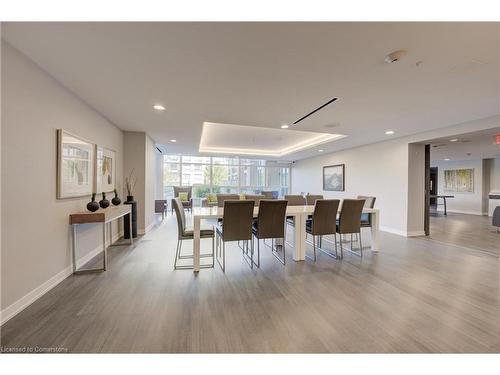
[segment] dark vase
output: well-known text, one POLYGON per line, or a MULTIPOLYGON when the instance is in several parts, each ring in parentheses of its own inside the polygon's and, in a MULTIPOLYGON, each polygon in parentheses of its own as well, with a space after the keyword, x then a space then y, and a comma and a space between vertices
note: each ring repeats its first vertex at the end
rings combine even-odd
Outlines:
POLYGON ((98 210, 99 209, 99 205, 95 200, 95 194, 92 194, 91 200, 92 201, 87 204, 87 208, 90 212, 94 212, 98 210))
POLYGON ((131 202, 134 201, 134 197, 130 195, 128 195, 127 198, 127 202, 131 202))
POLYGON ((116 206, 120 204, 121 203, 121 199, 119 198, 117 193, 115 191, 115 196, 112 200, 112 204, 116 206))
POLYGON ((106 199, 106 195, 103 191, 102 195, 102 199, 99 203, 99 206, 104 209, 105 208, 107 208, 110 204, 109 200, 106 199))

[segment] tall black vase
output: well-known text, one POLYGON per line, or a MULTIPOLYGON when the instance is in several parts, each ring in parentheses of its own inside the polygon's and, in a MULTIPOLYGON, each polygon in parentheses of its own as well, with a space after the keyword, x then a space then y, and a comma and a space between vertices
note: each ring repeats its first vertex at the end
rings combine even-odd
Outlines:
MULTIPOLYGON (((127 204, 131 205, 132 227, 132 237, 135 238, 137 237, 137 202, 133 200, 133 196, 127 196, 127 200, 122 204, 127 204)), ((129 240, 130 236, 130 215, 126 215, 124 218, 124 238, 129 240)))

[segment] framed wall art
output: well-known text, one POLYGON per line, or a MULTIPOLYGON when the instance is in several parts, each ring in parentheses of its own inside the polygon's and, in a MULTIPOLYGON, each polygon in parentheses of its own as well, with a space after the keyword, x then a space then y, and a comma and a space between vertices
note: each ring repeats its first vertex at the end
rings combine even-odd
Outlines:
POLYGON ((96 145, 96 188, 95 192, 98 193, 105 192, 109 192, 113 191, 116 187, 116 155, 115 151, 102 147, 96 145))
POLYGON ((456 169, 452 170, 444 170, 444 192, 474 192, 474 169, 456 169))
POLYGON ((95 148, 94 144, 84 139, 69 133, 62 129, 57 129, 57 191, 56 193, 57 199, 61 199, 91 195, 94 187, 94 176, 95 148))
POLYGON ((343 164, 328 166, 323 167, 323 191, 345 191, 345 175, 344 177, 345 169, 345 165, 343 164))

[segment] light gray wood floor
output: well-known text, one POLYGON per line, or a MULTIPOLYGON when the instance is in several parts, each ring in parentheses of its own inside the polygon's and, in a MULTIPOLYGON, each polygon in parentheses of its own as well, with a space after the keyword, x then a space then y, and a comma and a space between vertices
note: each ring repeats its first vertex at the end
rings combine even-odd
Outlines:
POLYGON ((462 214, 452 213, 448 213, 448 217, 441 214, 437 216, 431 216, 430 224, 430 238, 442 242, 479 250, 500 258, 500 233, 497 233, 495 228, 491 224, 492 218, 485 216, 462 214))
MULTIPOLYGON (((484 253, 446 245, 420 238, 409 239, 386 233, 381 234, 381 252, 375 255, 367 251, 363 259, 347 253, 341 262, 320 254, 316 264, 309 261, 293 262, 289 248, 285 267, 272 257, 269 248, 263 247, 261 269, 250 270, 236 245, 229 246, 227 272, 223 273, 219 268, 202 270, 197 277, 190 271, 173 271, 176 236, 175 218, 169 215, 161 225, 146 235, 131 248, 127 246, 111 248, 108 272, 70 277, 4 325, 1 334, 1 346, 65 347, 72 352, 364 352, 500 352, 499 259, 484 253)), ((209 249, 210 241, 202 241, 202 249, 209 249)))

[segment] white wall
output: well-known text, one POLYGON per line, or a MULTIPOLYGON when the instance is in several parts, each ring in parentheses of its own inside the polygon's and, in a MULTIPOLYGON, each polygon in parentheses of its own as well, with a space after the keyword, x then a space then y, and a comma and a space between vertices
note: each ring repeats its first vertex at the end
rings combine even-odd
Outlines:
POLYGON ((424 197, 425 181, 424 158, 424 146, 429 140, 498 127, 500 116, 493 116, 487 118, 469 121, 432 131, 394 139, 379 143, 336 152, 298 161, 292 167, 291 190, 295 195, 303 191, 323 194, 328 198, 335 198, 354 197, 358 195, 373 195, 377 197, 376 206, 381 212, 381 229, 395 233, 410 236, 423 234, 424 228, 424 197), (346 163, 346 191, 342 193, 322 192, 322 167, 328 165, 346 163))
POLYGON ((500 191, 500 157, 493 159, 490 160, 489 167, 490 180, 489 191, 500 191))
MULTIPOLYGON (((156 177, 156 166, 155 143, 145 132, 124 132, 124 175, 128 177, 133 169, 134 175, 137 180, 133 194, 134 198, 137 202, 137 222, 139 234, 144 234, 151 228, 154 223, 154 206, 156 177)), ((123 193, 127 195, 125 187, 123 193)))
POLYGON ((298 161, 292 166, 292 193, 308 192, 314 194, 322 194, 327 198, 352 198, 358 195, 368 195, 376 197, 376 207, 381 209, 380 223, 381 229, 403 235, 407 235, 408 231, 408 156, 408 144, 396 139, 388 142, 379 143, 298 161), (336 192, 322 191, 322 167, 336 164, 345 164, 345 192, 336 192))
POLYGON ((425 205, 425 144, 408 144, 408 198, 407 220, 407 235, 412 236, 425 235, 424 227, 425 211, 423 208, 425 205))
MULTIPOLYGON (((2 166, 1 149, 0 151, 0 213, 2 212, 2 177, 1 179, 2 173, 2 169, 1 164, 2 166)), ((2 268, 2 242, 3 244, 2 235, 2 223, 1 219, 2 215, 0 214, 0 273, 2 268)), ((1 95, 2 90, 0 89, 0 147, 2 143, 2 124, 3 122, 1 114, 2 108, 2 93, 1 95)), ((3 291, 2 282, 2 278, 0 274, 0 324, 2 321, 2 303, 1 305, 2 297, 2 289, 3 291)), ((2 49, 0 45, 0 73, 2 70, 2 49)), ((0 23, 0 40, 1 42, 2 28, 2 23, 0 23)), ((0 88, 2 87, 2 74, 0 74, 0 88)))
MULTIPOLYGON (((2 239, 1 269, 2 291, 1 299, 2 321, 6 320, 71 273, 70 229, 68 223, 68 214, 85 210, 90 197, 56 200, 56 129, 63 128, 73 133, 116 151, 117 185, 123 186, 123 132, 108 121, 43 71, 30 60, 5 42, 2 42, 2 79, 1 83, 2 109, 1 169, 2 179, 2 239)), ((78 231, 78 257, 85 259, 101 250, 101 228, 91 225, 80 227, 78 231)))
POLYGON ((159 152, 157 152, 155 156, 156 160, 156 165, 155 186, 155 199, 159 200, 163 200, 164 198, 163 177, 163 169, 164 167, 163 154, 159 152))
MULTIPOLYGON (((483 194, 483 162, 480 158, 476 160, 456 161, 433 161, 430 166, 438 168, 438 195, 453 195, 454 198, 447 199, 447 210, 451 212, 481 215, 484 213, 483 194), (452 169, 470 169, 474 169, 474 192, 470 193, 450 192, 444 191, 444 171, 452 169)), ((438 206, 438 210, 444 210, 443 206, 438 206)), ((439 203, 443 203, 441 199, 439 203)))
POLYGON ((145 200, 145 233, 153 226, 155 217, 154 211, 154 207, 156 184, 156 157, 155 142, 150 137, 146 135, 145 144, 145 161, 146 159, 145 168, 145 191, 146 195, 145 200))
MULTIPOLYGON (((138 232, 143 233, 145 229, 145 161, 145 133, 139 132, 124 132, 124 176, 127 177, 133 173, 133 177, 137 181, 132 192, 135 201, 137 201, 137 220, 138 232)), ((124 197, 128 194, 124 185, 124 197)))

